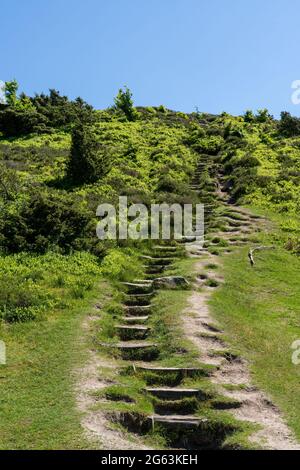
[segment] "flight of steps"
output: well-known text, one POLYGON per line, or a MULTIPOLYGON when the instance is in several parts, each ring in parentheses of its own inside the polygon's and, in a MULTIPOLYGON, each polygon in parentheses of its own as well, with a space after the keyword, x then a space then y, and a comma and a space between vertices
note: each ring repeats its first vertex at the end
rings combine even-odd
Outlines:
MULTIPOLYGON (((208 367, 205 363, 195 367, 184 366, 180 367, 174 367, 162 366, 158 361, 160 352, 158 344, 151 340, 151 329, 149 323, 155 304, 156 291, 154 287, 154 279, 162 276, 165 270, 170 268, 176 258, 182 256, 185 250, 195 249, 194 240, 182 239, 186 246, 179 242, 168 245, 160 244, 153 247, 150 253, 141 255, 145 271, 145 279, 122 283, 123 293, 123 314, 119 323, 115 325, 115 330, 119 340, 113 347, 117 348, 123 360, 128 361, 132 364, 133 373, 142 378, 146 385, 142 391, 150 398, 153 404, 154 413, 146 416, 141 416, 137 413, 131 412, 118 412, 118 421, 130 431, 143 433, 158 428, 163 429, 164 435, 168 437, 170 447, 190 449, 201 449, 220 448, 226 437, 237 430, 234 426, 225 422, 216 420, 212 421, 206 417, 202 417, 195 413, 200 408, 201 402, 208 402, 216 409, 225 409, 240 406, 237 402, 224 402, 216 400, 203 388, 184 385, 186 380, 207 377, 211 374, 215 366, 208 367)), ((220 207, 220 199, 216 197, 216 191, 213 184, 201 202, 205 203, 205 209, 206 229, 213 225, 216 209, 220 207)), ((222 216, 228 228, 228 237, 233 237, 235 232, 250 223, 249 217, 241 213, 233 214, 229 212, 222 216)), ((197 191, 199 179, 203 170, 208 167, 208 157, 200 160, 190 187, 192 191, 197 191)), ((196 252, 200 253, 203 249, 196 246, 196 252)))
POLYGON ((155 300, 155 290, 152 282, 157 278, 161 276, 166 268, 171 266, 172 262, 180 253, 176 246, 169 246, 159 245, 154 247, 150 255, 141 255, 145 270, 146 279, 122 283, 124 291, 123 298, 123 306, 124 314, 122 318, 122 323, 115 326, 120 341, 116 346, 119 350, 123 359, 129 360, 150 361, 156 359, 159 355, 159 345, 147 338, 151 335, 151 329, 148 325, 148 320, 152 313, 153 307, 155 300))
POLYGON ((182 385, 185 379, 190 379, 200 377, 208 377, 212 369, 201 365, 197 367, 163 367, 155 362, 159 357, 159 345, 151 341, 151 329, 148 325, 155 300, 155 290, 152 284, 155 278, 162 275, 165 269, 171 267, 173 261, 184 252, 181 244, 176 245, 158 245, 154 247, 150 255, 141 255, 144 263, 146 279, 122 283, 124 294, 123 306, 124 314, 121 319, 121 323, 115 326, 117 334, 120 340, 115 346, 120 351, 122 359, 132 361, 134 373, 141 377, 147 383, 142 392, 148 395, 153 403, 154 413, 145 417, 137 416, 131 412, 118 413, 118 421, 130 431, 143 433, 160 428, 169 436, 171 446, 190 449, 195 448, 210 448, 216 446, 216 440, 221 441, 230 430, 223 427, 215 431, 213 439, 208 431, 211 424, 208 419, 192 414, 198 407, 200 402, 209 398, 206 391, 199 388, 189 387, 182 385), (150 375, 150 382, 154 381, 157 385, 147 384, 150 375))

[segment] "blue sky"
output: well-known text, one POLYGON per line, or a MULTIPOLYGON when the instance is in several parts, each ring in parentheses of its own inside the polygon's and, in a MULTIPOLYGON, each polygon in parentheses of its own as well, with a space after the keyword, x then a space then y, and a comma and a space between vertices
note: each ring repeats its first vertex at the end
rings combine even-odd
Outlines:
POLYGON ((225 111, 238 115, 248 108, 255 109, 266 107, 276 116, 284 109, 300 116, 300 107, 291 103, 291 82, 300 78, 300 4, 298 0, 56 0, 0 0, 1 12, 0 42, 1 46, 0 79, 5 80, 16 78, 20 84, 20 89, 29 94, 55 88, 72 98, 80 96, 99 109, 112 105, 114 95, 120 86, 127 84, 133 91, 136 105, 156 105, 163 104, 172 109, 190 112, 197 106, 200 110, 215 113, 225 111))

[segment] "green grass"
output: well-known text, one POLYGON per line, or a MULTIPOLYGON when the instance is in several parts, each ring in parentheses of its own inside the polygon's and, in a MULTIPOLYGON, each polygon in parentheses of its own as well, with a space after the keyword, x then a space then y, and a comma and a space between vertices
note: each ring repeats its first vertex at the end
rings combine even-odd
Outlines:
POLYGON ((34 321, 8 323, 3 321, 0 325, 0 338, 6 343, 7 355, 7 365, 0 365, 0 449, 72 449, 87 448, 92 446, 84 437, 80 422, 80 415, 76 407, 75 396, 75 383, 78 379, 73 371, 81 366, 86 358, 89 345, 81 324, 87 314, 91 313, 93 304, 97 301, 102 303, 107 291, 107 287, 103 280, 99 287, 99 269, 94 262, 94 258, 87 255, 82 258, 77 256, 64 257, 56 255, 50 255, 46 257, 32 257, 24 255, 17 257, 1 258, 2 270, 12 271, 27 278, 29 272, 35 273, 34 266, 39 266, 43 275, 34 275, 35 281, 41 289, 47 289, 50 294, 59 296, 65 302, 53 303, 37 306, 44 308, 42 317, 34 321), (81 296, 74 295, 73 289, 81 283, 81 296), (88 289, 83 289, 82 285, 88 280, 88 289))
POLYGON ((233 346, 237 344, 242 355, 249 359, 255 383, 271 395, 274 401, 284 413, 289 424, 300 439, 300 366, 293 365, 291 344, 296 339, 300 339, 300 293, 299 289, 300 275, 299 259, 281 248, 277 248, 272 251, 263 251, 255 253, 256 264, 254 268, 250 267, 247 258, 247 250, 243 249, 224 259, 224 275, 226 283, 214 293, 211 303, 215 316, 224 328, 230 339, 233 346))

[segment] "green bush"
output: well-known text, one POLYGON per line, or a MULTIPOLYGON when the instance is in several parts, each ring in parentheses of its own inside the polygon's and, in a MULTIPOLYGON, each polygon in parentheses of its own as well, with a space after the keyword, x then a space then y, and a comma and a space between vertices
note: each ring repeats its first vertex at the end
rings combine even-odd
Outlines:
POLYGON ((4 135, 6 137, 13 137, 30 134, 31 133, 36 132, 38 133, 47 131, 47 119, 41 114, 40 114, 35 110, 22 110, 10 108, 6 108, 0 112, 0 130, 4 135))
POLYGON ((141 262, 137 255, 131 250, 119 249, 112 249, 105 258, 102 264, 101 269, 103 275, 113 280, 123 281, 132 280, 141 276, 142 272, 141 266, 141 262))
POLYGON ((100 144, 93 130, 88 126, 82 125, 80 124, 73 129, 72 136, 71 154, 68 164, 68 175, 75 184, 92 183, 96 182, 101 178, 109 171, 111 163, 111 154, 108 147, 100 144))
POLYGON ((279 131, 283 136, 290 137, 296 136, 300 135, 300 119, 297 117, 291 116, 290 112, 282 112, 281 115, 281 119, 278 127, 279 131))
MULTIPOLYGON (((80 201, 65 193, 58 194, 54 192, 44 192, 38 191, 31 194, 29 200, 25 201, 18 213, 7 211, 3 222, 2 233, 0 239, 3 248, 9 252, 33 251, 43 253, 50 249, 56 249, 64 252, 68 252, 72 249, 80 249, 80 247, 86 247, 89 243, 89 237, 88 228, 92 218, 91 214, 86 208, 81 206, 80 201)), ((92 238, 96 238, 94 234, 92 238)))
POLYGON ((137 112, 133 105, 132 94, 128 87, 126 86, 125 85, 124 89, 119 89, 119 91, 117 95, 114 100, 116 109, 122 111, 125 115, 128 121, 134 121, 137 117, 137 112))

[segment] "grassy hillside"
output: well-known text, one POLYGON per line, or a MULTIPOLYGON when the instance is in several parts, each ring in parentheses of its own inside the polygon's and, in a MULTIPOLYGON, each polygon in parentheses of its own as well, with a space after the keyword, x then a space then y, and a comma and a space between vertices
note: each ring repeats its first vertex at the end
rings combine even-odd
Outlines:
MULTIPOLYGON (((258 270, 245 269, 245 252, 226 258, 224 269, 226 284, 216 293, 212 303, 216 314, 234 341, 238 342, 242 353, 251 359, 257 383, 273 395, 299 436, 300 405, 293 397, 298 376, 287 352, 291 342, 299 336, 297 285, 299 281, 300 228, 299 222, 300 190, 300 135, 298 121, 285 115, 277 122, 265 111, 239 117, 201 113, 186 114, 168 110, 164 107, 130 108, 131 112, 119 105, 103 111, 94 110, 80 99, 71 101, 52 90, 49 96, 21 97, 0 109, 0 338, 7 343, 8 363, 1 367, 0 434, 1 448, 78 448, 88 446, 82 435, 79 416, 75 407, 73 369, 82 359, 87 348, 78 341, 81 323, 94 304, 110 289, 103 282, 109 279, 115 289, 115 282, 134 279, 144 272, 138 256, 141 244, 135 241, 99 241, 96 236, 96 207, 103 202, 117 203, 119 195, 127 195, 130 202, 143 202, 148 205, 154 202, 195 202, 197 195, 188 188, 198 161, 207 162, 199 179, 199 194, 206 203, 214 199, 211 189, 217 186, 227 191, 231 201, 250 207, 271 219, 274 224, 266 240, 278 249, 267 256, 260 254, 258 270), (74 175, 82 163, 82 182, 74 175)), ((159 339, 165 338, 165 356, 173 352, 171 342, 180 343, 180 334, 174 325, 175 336, 166 336, 171 314, 167 311, 164 323, 153 325, 159 339)), ((113 311, 114 303, 104 316, 103 335, 107 340, 112 328, 109 312, 113 311)), ((179 272, 191 277, 192 266, 185 260, 181 260, 179 272)), ((178 294, 178 305, 184 305, 184 294, 178 294)), ((170 301, 168 294, 160 302, 170 301)))

